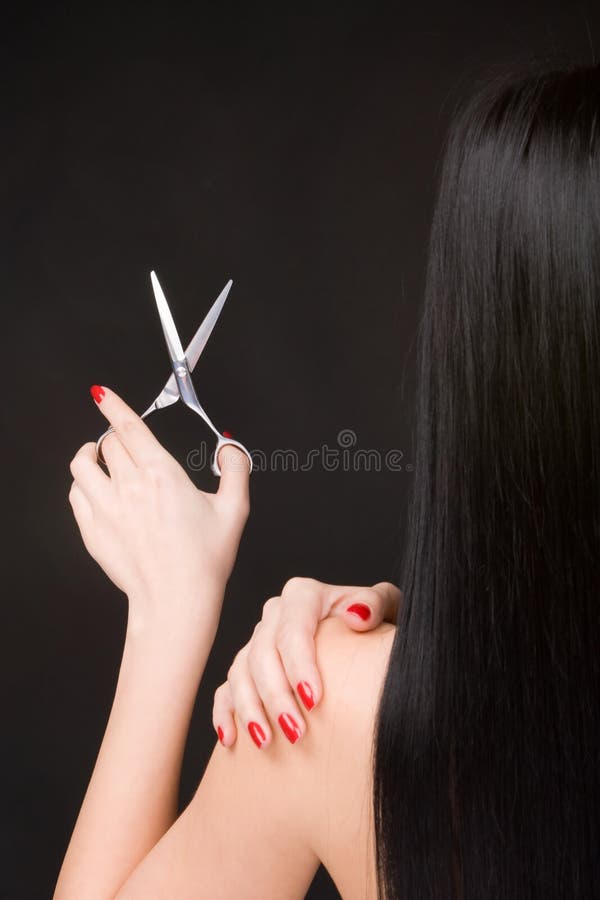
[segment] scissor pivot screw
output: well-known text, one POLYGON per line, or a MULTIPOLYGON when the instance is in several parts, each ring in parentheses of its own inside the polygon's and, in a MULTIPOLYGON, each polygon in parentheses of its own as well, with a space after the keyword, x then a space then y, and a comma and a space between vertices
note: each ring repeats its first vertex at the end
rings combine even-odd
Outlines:
POLYGON ((186 369, 182 366, 178 366, 175 371, 176 371, 176 374, 180 377, 185 377, 187 373, 186 369))

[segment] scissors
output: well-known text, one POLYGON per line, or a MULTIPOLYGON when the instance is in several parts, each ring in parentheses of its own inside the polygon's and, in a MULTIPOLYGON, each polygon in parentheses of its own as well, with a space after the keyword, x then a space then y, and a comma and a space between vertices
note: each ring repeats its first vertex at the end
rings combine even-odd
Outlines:
MULTIPOLYGON (((156 410, 172 405, 181 398, 184 404, 202 418, 216 436, 217 442, 211 466, 212 473, 220 477, 221 473, 217 460, 220 449, 225 445, 236 446, 247 455, 252 472, 252 456, 242 444, 225 433, 219 432, 198 401, 191 375, 219 317, 233 282, 229 280, 215 301, 184 352, 166 299, 155 272, 151 271, 151 280, 159 315, 173 370, 163 389, 146 411, 141 416, 142 420, 156 410)), ((101 449, 102 441, 115 430, 111 426, 99 438, 96 443, 96 454, 101 463, 106 464, 101 449)))

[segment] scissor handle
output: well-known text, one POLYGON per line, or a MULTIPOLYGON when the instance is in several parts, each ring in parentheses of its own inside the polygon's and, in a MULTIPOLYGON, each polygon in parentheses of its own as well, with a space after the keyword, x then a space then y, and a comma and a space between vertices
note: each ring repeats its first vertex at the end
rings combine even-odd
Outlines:
POLYGON ((106 466, 107 465, 102 452, 101 446, 104 440, 108 435, 114 431, 113 427, 111 426, 102 434, 100 436, 96 442, 96 452, 97 460, 106 466))
MULTIPOLYGON (((218 434, 217 443, 211 463, 211 470, 213 474, 219 477, 221 476, 221 471, 217 460, 220 449, 225 445, 231 445, 237 447, 245 453, 248 458, 250 466, 250 472, 252 472, 253 466, 253 462, 250 452, 239 442, 232 438, 227 438, 218 434)), ((114 432, 114 428, 111 426, 96 440, 96 452, 97 458, 102 464, 107 465, 102 452, 101 446, 104 440, 109 434, 114 432)), ((141 415, 142 420, 157 408, 153 405, 141 415)))
POLYGON ((220 478, 221 472, 217 459, 220 448, 227 444, 238 447, 247 456, 250 466, 249 472, 251 473, 253 468, 253 461, 250 453, 244 445, 230 437, 226 437, 218 431, 196 397, 191 378, 185 377, 190 374, 186 363, 183 375, 176 367, 174 371, 181 398, 184 404, 195 413, 200 416, 213 432, 218 440, 211 463, 211 472, 220 478))
POLYGON ((211 463, 211 470, 216 476, 221 477, 221 471, 217 461, 219 452, 222 447, 226 445, 231 445, 236 447, 245 453, 249 461, 250 468, 249 471, 251 473, 253 469, 253 463, 251 454, 244 445, 232 438, 227 438, 219 434, 217 441, 217 443, 211 463))

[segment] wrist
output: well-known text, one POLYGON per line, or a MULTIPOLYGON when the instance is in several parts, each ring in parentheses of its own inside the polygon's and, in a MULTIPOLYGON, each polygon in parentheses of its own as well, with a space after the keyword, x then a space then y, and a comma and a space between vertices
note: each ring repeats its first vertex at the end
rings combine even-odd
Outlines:
POLYGON ((219 622, 226 585, 220 580, 203 579, 201 583, 193 586, 176 584, 144 586, 128 593, 127 639, 152 643, 177 644, 205 644, 209 639, 212 646, 219 622))

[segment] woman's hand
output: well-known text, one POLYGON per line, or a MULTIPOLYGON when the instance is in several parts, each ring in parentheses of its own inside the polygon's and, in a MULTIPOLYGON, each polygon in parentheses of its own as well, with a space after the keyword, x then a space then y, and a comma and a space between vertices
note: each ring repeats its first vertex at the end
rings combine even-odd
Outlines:
POLYGON ((109 476, 97 462, 94 442, 83 444, 70 463, 73 479, 69 499, 86 548, 115 584, 129 596, 131 621, 140 624, 171 621, 174 615, 181 615, 185 621, 196 621, 199 614, 209 612, 198 608, 204 596, 221 597, 233 566, 242 532, 249 512, 248 463, 244 453, 231 445, 222 448, 218 459, 222 474, 217 492, 212 494, 197 489, 183 468, 162 446, 141 418, 115 393, 106 387, 94 390, 98 405, 115 430, 102 443, 109 476), (170 599, 165 610, 165 596, 170 599))
POLYGON ((251 639, 237 654, 227 674, 227 680, 215 692, 213 710, 213 724, 222 743, 229 747, 235 742, 237 735, 233 711, 259 748, 269 744, 272 736, 269 720, 281 728, 292 743, 302 736, 306 727, 296 695, 308 711, 322 699, 322 684, 316 664, 314 637, 319 621, 330 616, 338 616, 352 629, 358 631, 372 630, 384 620, 395 621, 402 593, 394 584, 384 582, 368 587, 330 585, 308 578, 297 578, 287 581, 280 596, 269 598, 264 605, 262 618, 255 628, 251 639))

